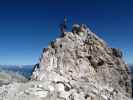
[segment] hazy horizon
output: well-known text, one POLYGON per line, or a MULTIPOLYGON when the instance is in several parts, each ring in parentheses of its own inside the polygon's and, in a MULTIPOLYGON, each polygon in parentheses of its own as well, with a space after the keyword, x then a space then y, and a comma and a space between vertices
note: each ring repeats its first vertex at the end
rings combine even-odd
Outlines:
POLYGON ((126 63, 133 64, 133 52, 132 54, 133 48, 132 44, 133 42, 133 27, 132 29, 133 23, 133 5, 132 7, 133 1, 131 0, 94 0, 57 0, 30 0, 1 0, 0 3, 0 64, 5 65, 32 65, 38 62, 40 56, 44 47, 47 47, 50 41, 54 40, 60 35, 58 27, 62 21, 64 16, 67 16, 68 18, 69 31, 71 31, 71 25, 74 23, 83 23, 88 25, 92 31, 105 40, 109 45, 109 46, 122 49, 126 63))

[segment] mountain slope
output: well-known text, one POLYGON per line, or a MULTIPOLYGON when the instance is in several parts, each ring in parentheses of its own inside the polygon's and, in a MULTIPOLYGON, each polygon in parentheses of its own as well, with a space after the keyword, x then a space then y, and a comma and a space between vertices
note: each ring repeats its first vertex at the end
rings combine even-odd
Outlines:
POLYGON ((50 84, 54 84, 55 89, 56 88, 54 92, 49 92, 51 93, 55 96, 56 100, 87 100, 85 99, 92 100, 128 100, 125 96, 130 97, 132 93, 131 86, 131 78, 130 76, 128 67, 124 62, 122 58, 122 53, 120 49, 112 48, 108 47, 108 45, 100 38, 94 33, 89 30, 88 28, 76 27, 76 30, 74 27, 72 32, 65 32, 62 37, 58 38, 49 45, 49 47, 44 49, 40 60, 38 64, 35 66, 34 71, 32 77, 33 80, 38 80, 42 81, 47 82, 50 84))
MULTIPOLYGON (((49 45, 49 47, 44 49, 41 57, 39 63, 35 65, 31 80, 25 83, 20 83, 13 81, 8 84, 0 86, 0 100, 132 100, 131 97, 132 91, 131 84, 130 71, 127 66, 122 59, 122 53, 120 49, 112 48, 108 47, 106 43, 103 40, 93 33, 87 28, 83 28, 81 27, 73 27, 72 32, 65 32, 62 36, 58 38, 49 45)), ((2 76, 4 75, 6 74, 2 74, 2 76)))

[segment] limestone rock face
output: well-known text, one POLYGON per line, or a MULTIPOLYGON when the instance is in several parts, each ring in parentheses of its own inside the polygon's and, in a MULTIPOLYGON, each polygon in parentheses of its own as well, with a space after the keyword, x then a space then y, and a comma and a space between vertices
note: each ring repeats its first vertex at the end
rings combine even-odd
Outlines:
MULTIPOLYGON (((51 99, 53 95, 54 100, 128 100, 132 93, 131 88, 131 80, 128 67, 124 62, 122 58, 122 52, 118 49, 108 47, 108 46, 105 42, 105 41, 100 38, 94 33, 89 30, 90 31, 83 32, 79 34, 74 32, 65 32, 63 36, 58 38, 54 41, 46 48, 44 49, 39 62, 35 67, 33 72, 32 79, 33 80, 37 80, 42 81, 45 83, 53 84, 50 91, 51 94, 52 92, 51 99)), ((50 99, 45 99, 48 100, 52 100, 50 99)))

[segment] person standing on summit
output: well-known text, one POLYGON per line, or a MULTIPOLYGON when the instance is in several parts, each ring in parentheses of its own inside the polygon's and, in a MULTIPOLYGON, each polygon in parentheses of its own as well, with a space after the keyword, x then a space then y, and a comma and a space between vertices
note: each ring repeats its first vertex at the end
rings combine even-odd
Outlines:
POLYGON ((60 24, 60 30, 61 34, 64 34, 64 31, 65 33, 68 27, 67 26, 67 17, 65 15, 63 23, 60 24))

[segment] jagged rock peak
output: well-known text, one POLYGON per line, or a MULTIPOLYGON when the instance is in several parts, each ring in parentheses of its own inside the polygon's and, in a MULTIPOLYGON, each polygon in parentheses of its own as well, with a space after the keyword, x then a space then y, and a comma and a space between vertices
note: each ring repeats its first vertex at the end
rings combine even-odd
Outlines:
POLYGON ((124 62, 122 58, 122 53, 120 49, 112 48, 108 47, 108 46, 105 41, 98 37, 95 33, 91 32, 89 28, 85 27, 82 25, 73 25, 72 30, 72 32, 65 32, 62 36, 58 38, 54 41, 52 41, 48 48, 43 49, 43 54, 42 52, 41 58, 38 64, 35 66, 32 77, 32 80, 38 80, 51 83, 54 84, 54 92, 52 92, 56 99, 54 100, 110 100, 128 100, 132 93, 131 88, 131 80, 128 67, 124 62))

